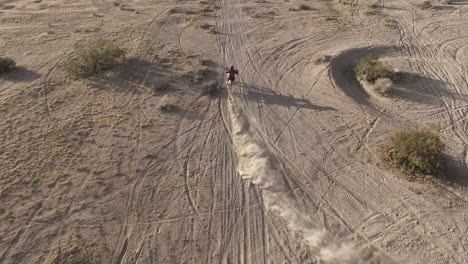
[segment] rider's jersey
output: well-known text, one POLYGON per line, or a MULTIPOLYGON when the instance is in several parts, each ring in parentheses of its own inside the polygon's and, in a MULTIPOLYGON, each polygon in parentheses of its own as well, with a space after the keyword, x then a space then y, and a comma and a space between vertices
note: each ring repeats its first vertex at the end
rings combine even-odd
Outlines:
POLYGON ((238 74, 238 70, 232 70, 230 69, 225 72, 230 75, 228 76, 230 77, 235 77, 235 74, 238 74))

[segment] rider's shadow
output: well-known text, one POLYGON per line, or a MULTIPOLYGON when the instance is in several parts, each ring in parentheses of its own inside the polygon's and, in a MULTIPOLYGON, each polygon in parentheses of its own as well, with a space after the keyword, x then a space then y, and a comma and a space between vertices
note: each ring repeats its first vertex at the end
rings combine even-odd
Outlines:
POLYGON ((249 101, 259 102, 261 103, 273 105, 278 105, 286 107, 293 107, 307 109, 311 109, 321 111, 332 110, 336 110, 335 108, 326 106, 322 106, 313 104, 308 100, 303 98, 296 98, 292 96, 288 95, 283 95, 271 90, 264 88, 243 83, 242 82, 242 86, 247 89, 247 93, 234 93, 235 95, 240 96, 249 101))

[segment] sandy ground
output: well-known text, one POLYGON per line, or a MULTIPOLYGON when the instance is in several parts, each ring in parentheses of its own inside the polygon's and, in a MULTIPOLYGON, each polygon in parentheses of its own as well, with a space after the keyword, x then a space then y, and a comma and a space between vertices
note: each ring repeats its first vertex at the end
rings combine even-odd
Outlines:
POLYGON ((200 1, 16 0, 0 0, 0 54, 14 58, 22 68, 0 78, 0 263, 51 263, 55 257, 75 246, 92 249, 101 263, 468 263, 468 121, 468 0, 457 0, 448 5, 434 0, 435 9, 422 10, 418 5, 423 1, 404 0, 358 1, 270 1, 210 0, 200 1), (441 126, 449 166, 447 174, 453 182, 431 184, 406 181, 401 173, 382 168, 377 157, 378 148, 396 131, 416 124, 441 126), (72 57, 75 45, 100 38, 115 40, 129 50, 129 61, 112 72, 87 80, 75 81, 66 78, 59 64, 72 57), (378 56, 390 66, 410 76, 394 84, 391 98, 367 94, 352 77, 352 68, 358 59, 370 55, 378 56), (223 81, 223 67, 234 63, 240 70, 239 83, 215 99, 200 95, 203 85, 213 81, 223 81), (187 81, 187 74, 202 69, 209 73, 200 81, 187 81), (160 105, 172 103, 177 108, 168 114, 159 110, 160 105), (324 55, 331 56, 331 62, 316 63, 324 55), (296 10, 300 4, 309 5, 311 10, 296 10), (153 92, 168 85, 169 91, 153 92))

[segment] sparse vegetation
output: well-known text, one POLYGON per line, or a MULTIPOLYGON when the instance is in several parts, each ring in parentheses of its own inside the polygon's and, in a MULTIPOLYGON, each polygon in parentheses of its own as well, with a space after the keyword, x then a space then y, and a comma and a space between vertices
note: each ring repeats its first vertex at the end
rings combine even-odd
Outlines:
POLYGON ((440 138, 439 131, 435 129, 421 128, 414 128, 396 133, 391 139, 390 144, 384 150, 384 159, 397 167, 402 169, 413 175, 420 174, 429 175, 433 175, 441 168, 442 162, 442 153, 444 146, 440 138))
POLYGON ((193 10, 185 9, 177 7, 175 7, 168 10, 169 15, 170 14, 179 14, 192 15, 197 14, 197 11, 193 10))
POLYGON ((218 82, 214 82, 207 84, 202 87, 202 94, 213 98, 214 97, 218 96, 220 94, 221 88, 218 82))
POLYGON ((188 82, 195 83, 199 83, 203 81, 204 80, 208 79, 214 75, 212 74, 217 74, 212 71, 212 70, 205 68, 203 68, 196 71, 191 71, 182 73, 178 76, 182 79, 188 82))
POLYGON ((177 108, 174 104, 166 103, 167 104, 163 104, 159 106, 160 111, 163 112, 167 113, 172 112, 174 112, 177 108))
POLYGON ((201 8, 200 11, 201 12, 205 15, 207 15, 216 11, 216 9, 219 9, 219 7, 215 5, 210 5, 212 6, 206 6, 201 8))
POLYGON ((370 10, 368 11, 367 11, 363 14, 370 16, 375 16, 380 14, 380 10, 370 10))
POLYGON ((269 12, 265 12, 257 13, 252 15, 253 18, 271 18, 278 15, 279 14, 275 11, 267 11, 269 12))
POLYGON ((327 63, 330 62, 332 60, 332 56, 327 55, 323 55, 321 56, 314 61, 316 65, 317 64, 327 63))
POLYGON ((210 29, 214 26, 206 23, 199 26, 201 29, 207 29, 205 30, 210 29))
POLYGON ((208 66, 208 67, 213 65, 214 64, 215 64, 212 60, 208 59, 200 59, 200 64, 203 66, 208 66))
POLYGON ((432 2, 427 0, 425 1, 421 4, 421 8, 424 9, 429 9, 433 8, 432 2))
POLYGON ((389 78, 381 78, 376 80, 374 86, 373 84, 373 89, 378 93, 382 95, 387 95, 390 91, 390 89, 393 83, 392 82, 389 78))
POLYGON ((153 92, 156 93, 160 93, 168 91, 171 89, 171 85, 169 83, 165 82, 163 82, 156 84, 153 88, 153 92))
POLYGON ((6 73, 11 71, 15 68, 16 64, 16 63, 13 59, 6 57, 0 57, 0 74, 6 73))
POLYGON ((252 13, 254 9, 253 7, 246 6, 242 6, 244 7, 241 7, 241 11, 248 13, 252 13))
POLYGON ((300 4, 298 8, 300 10, 305 11, 309 11, 314 9, 308 5, 304 4, 300 4))
POLYGON ((395 20, 391 19, 387 19, 386 18, 385 23, 384 25, 388 27, 393 29, 397 29, 398 27, 398 22, 395 20))
POLYGON ((103 71, 107 70, 124 61, 127 51, 110 41, 101 39, 93 43, 92 43, 85 47, 80 48, 77 53, 77 57, 69 60, 62 64, 63 69, 70 75, 74 77, 81 78, 89 77, 103 71))
POLYGON ((74 247, 64 252, 59 252, 52 262, 50 263, 55 264, 97 264, 101 262, 97 261, 96 256, 94 256, 94 252, 86 248, 85 248, 74 247))
POLYGON ((390 78, 391 72, 381 61, 376 58, 367 57, 361 59, 358 63, 354 70, 355 70, 355 75, 359 81, 363 79, 372 84, 374 84, 378 79, 385 78, 390 78))
POLYGON ((338 18, 336 17, 327 17, 326 16, 325 21, 328 21, 333 22, 331 21, 335 22, 333 21, 338 21, 338 18))

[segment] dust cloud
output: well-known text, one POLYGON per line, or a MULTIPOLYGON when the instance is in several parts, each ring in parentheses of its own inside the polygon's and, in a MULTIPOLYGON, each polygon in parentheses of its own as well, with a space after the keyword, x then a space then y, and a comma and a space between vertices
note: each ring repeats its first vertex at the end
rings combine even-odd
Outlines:
POLYGON ((262 189, 262 194, 266 208, 270 211, 280 216, 286 223, 289 229, 300 236, 304 244, 308 246, 312 253, 316 254, 316 258, 323 263, 358 263, 358 258, 352 245, 348 243, 339 243, 332 241, 330 234, 325 229, 318 226, 305 214, 300 211, 293 198, 288 191, 287 186, 274 158, 263 143, 259 134, 252 125, 248 117, 241 107, 234 107, 233 98, 229 98, 228 105, 232 123, 232 131, 233 143, 239 158, 238 171, 242 178, 251 182, 262 189))

